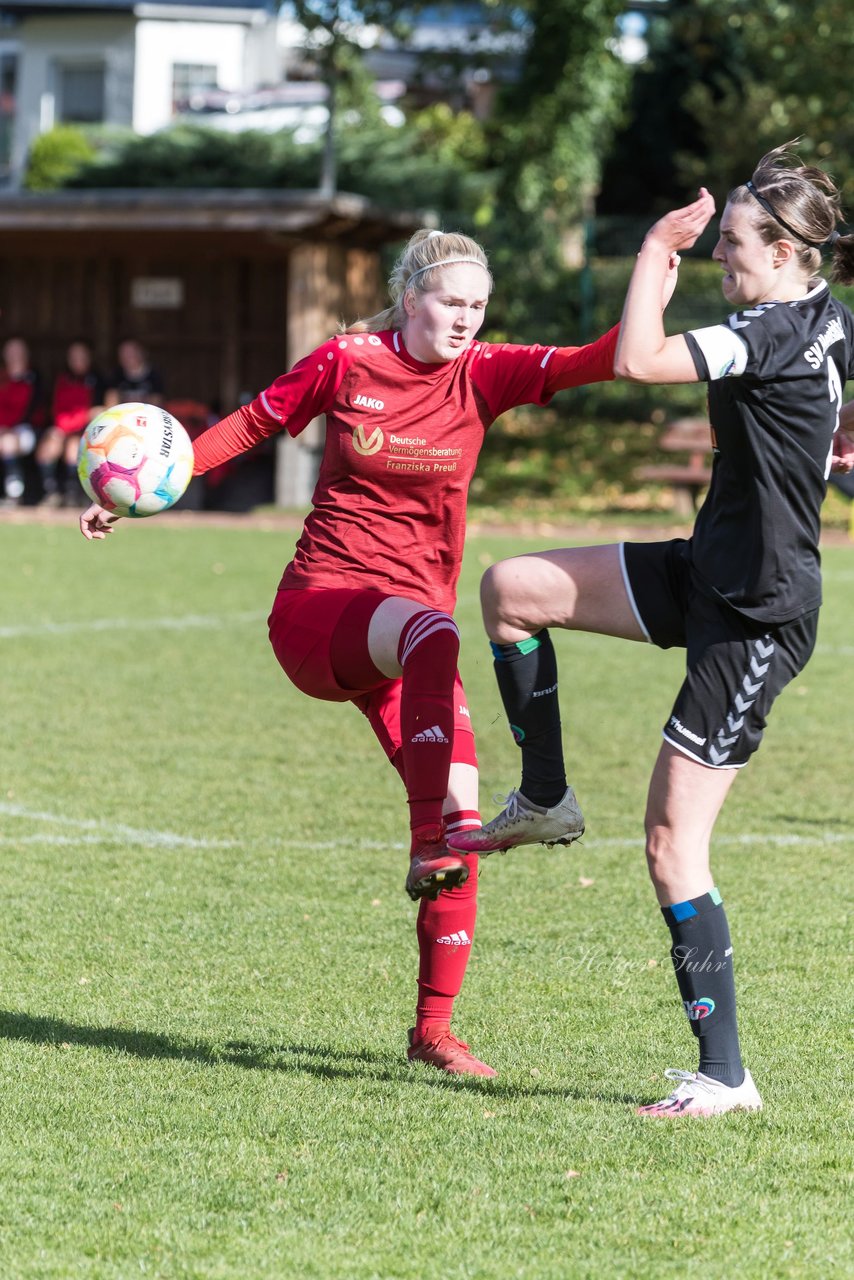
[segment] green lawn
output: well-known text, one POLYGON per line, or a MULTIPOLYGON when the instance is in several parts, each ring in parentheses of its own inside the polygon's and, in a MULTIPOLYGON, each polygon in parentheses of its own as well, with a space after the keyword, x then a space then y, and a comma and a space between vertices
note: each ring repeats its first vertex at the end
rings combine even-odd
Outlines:
MULTIPOLYGON (((406 812, 398 782, 360 716, 349 707, 308 702, 288 685, 269 651, 264 621, 293 533, 158 525, 155 521, 122 526, 105 544, 86 544, 71 525, 2 525, 0 827, 4 913, 0 1015, 0 1276, 10 1277, 304 1278, 308 1280, 573 1280, 577 1277, 820 1278, 854 1275, 851 1227, 852 1154, 850 888, 854 546, 826 552, 826 602, 816 657, 774 708, 765 748, 739 779, 718 828, 716 870, 734 934, 744 1052, 767 1104, 763 1114, 661 1124, 635 1117, 636 1104, 664 1095, 663 1068, 695 1065, 695 1049, 670 970, 667 937, 642 865, 642 816, 646 778, 680 673, 680 655, 583 635, 558 638, 572 777, 585 809, 589 835, 573 851, 527 851, 484 862, 479 932, 455 1025, 501 1073, 496 1081, 454 1080, 404 1062, 415 991, 414 907, 404 895, 406 812)), ((483 804, 518 781, 515 749, 502 723, 476 606, 478 573, 488 560, 537 544, 484 536, 470 543, 460 596, 464 670, 480 745, 483 804)))

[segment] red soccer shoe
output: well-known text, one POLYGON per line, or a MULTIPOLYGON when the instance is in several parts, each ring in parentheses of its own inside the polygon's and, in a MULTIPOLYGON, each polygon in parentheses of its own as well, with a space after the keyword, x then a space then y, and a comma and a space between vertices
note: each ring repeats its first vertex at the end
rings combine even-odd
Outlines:
POLYGON ((453 889, 465 883, 469 875, 469 867, 460 855, 448 849, 442 827, 414 833, 410 864, 404 888, 412 900, 417 900, 424 897, 435 900, 443 889, 453 889))
POLYGON ((413 1043, 414 1027, 408 1032, 409 1038, 408 1061, 413 1062, 422 1062, 452 1074, 462 1074, 486 1077, 494 1077, 498 1074, 492 1067, 478 1059, 469 1050, 469 1046, 452 1034, 449 1028, 437 1029, 433 1032, 431 1038, 413 1043))

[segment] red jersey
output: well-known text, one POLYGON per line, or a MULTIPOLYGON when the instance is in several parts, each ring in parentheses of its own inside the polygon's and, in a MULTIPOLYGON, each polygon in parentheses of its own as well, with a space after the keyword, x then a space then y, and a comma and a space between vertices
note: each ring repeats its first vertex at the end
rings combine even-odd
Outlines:
POLYGON ((92 373, 79 377, 66 371, 58 374, 54 384, 51 412, 51 421, 62 433, 71 434, 83 431, 91 418, 91 412, 100 397, 100 387, 98 377, 92 373))
POLYGON ((487 428, 506 410, 522 404, 546 404, 557 390, 612 378, 617 329, 581 349, 473 342, 457 359, 439 364, 423 364, 409 356, 399 332, 344 334, 327 341, 272 384, 247 407, 212 427, 194 442, 197 475, 283 428, 296 437, 316 415, 326 414, 326 442, 310 514, 280 585, 285 588, 369 587, 452 612, 463 550, 467 493, 487 428))
POLYGON ((38 379, 34 372, 30 371, 19 377, 10 377, 6 375, 0 375, 0 429, 15 427, 22 424, 33 424, 33 420, 37 417, 38 379))

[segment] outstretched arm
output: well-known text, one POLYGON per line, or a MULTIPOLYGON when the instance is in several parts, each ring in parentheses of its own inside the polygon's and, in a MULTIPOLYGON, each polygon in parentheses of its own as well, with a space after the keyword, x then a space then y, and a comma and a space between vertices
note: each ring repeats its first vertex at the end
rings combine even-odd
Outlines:
POLYGON ((667 337, 664 330, 662 301, 667 299, 668 282, 672 281, 680 252, 693 246, 714 213, 714 199, 703 187, 698 199, 685 208, 670 212, 658 221, 647 234, 635 265, 625 303, 614 365, 617 376, 640 382, 663 383, 697 382, 699 377, 683 335, 667 337))

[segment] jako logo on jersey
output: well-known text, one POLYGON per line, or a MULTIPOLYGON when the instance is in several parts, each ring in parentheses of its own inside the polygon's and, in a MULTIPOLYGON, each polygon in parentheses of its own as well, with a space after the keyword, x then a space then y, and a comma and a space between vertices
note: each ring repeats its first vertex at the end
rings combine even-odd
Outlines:
POLYGON ((353 404, 357 406, 379 411, 383 410, 385 406, 382 400, 358 394, 355 398, 353 404))
POLYGON ((384 437, 380 427, 375 428, 367 437, 363 425, 359 424, 353 431, 352 440, 354 449, 361 455, 368 456, 375 454, 382 448, 384 437))
POLYGON ((709 998, 702 998, 692 1001, 683 1001, 689 1021, 699 1021, 710 1015, 715 1010, 715 1003, 713 999, 709 998))
POLYGON ((441 743, 448 743, 448 739, 440 727, 436 725, 412 737, 411 743, 424 743, 428 742, 441 743))

